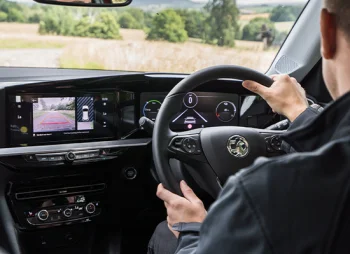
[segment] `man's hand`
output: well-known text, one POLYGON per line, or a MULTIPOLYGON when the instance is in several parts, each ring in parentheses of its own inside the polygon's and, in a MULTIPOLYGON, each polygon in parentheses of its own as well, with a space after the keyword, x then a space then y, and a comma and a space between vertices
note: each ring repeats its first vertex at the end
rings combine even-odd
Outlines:
POLYGON ((181 181, 180 186, 182 192, 185 197, 181 197, 165 189, 162 184, 158 184, 157 195, 160 199, 164 201, 165 206, 167 210, 168 217, 167 218, 169 229, 178 237, 179 233, 172 230, 172 226, 177 223, 184 223, 199 222, 199 223, 203 222, 207 214, 207 213, 201 200, 197 197, 193 191, 185 182, 186 181, 181 181))
POLYGON ((305 91, 301 86, 296 80, 295 78, 292 78, 287 75, 276 75, 271 77, 275 81, 271 87, 266 87, 256 82, 247 80, 243 82, 243 86, 247 89, 261 96, 269 105, 276 113, 283 115, 289 119, 292 122, 303 112, 309 107, 306 96, 305 91))

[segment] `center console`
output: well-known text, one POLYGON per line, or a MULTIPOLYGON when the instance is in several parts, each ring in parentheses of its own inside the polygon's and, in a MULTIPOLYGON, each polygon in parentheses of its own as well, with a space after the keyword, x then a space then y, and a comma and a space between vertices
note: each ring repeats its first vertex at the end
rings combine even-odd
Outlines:
POLYGON ((63 183, 57 183, 60 178, 54 179, 46 178, 27 182, 29 183, 17 182, 11 183, 9 190, 9 198, 20 227, 25 230, 32 230, 36 228, 48 228, 63 225, 69 225, 89 222, 99 215, 103 212, 103 205, 104 195, 107 188, 107 184, 101 181, 82 181, 80 178, 74 177, 67 180, 60 179, 63 183), (72 182, 74 178, 74 183, 72 182))
POLYGON ((110 200, 120 200, 120 181, 137 181, 139 172, 131 164, 126 152, 149 144, 150 140, 124 138, 135 129, 134 93, 120 90, 111 83, 100 85, 93 82, 74 81, 43 84, 29 84, 22 86, 8 87, 3 101, 6 107, 0 110, 0 115, 5 116, 3 121, 5 137, 0 139, 0 175, 10 175, 3 181, 2 193, 3 190, 10 216, 8 222, 18 235, 18 241, 25 251, 22 253, 89 253, 94 245, 103 246, 103 236, 96 232, 103 232, 108 235, 107 228, 112 232, 120 230, 119 221, 119 208, 112 205, 110 200))

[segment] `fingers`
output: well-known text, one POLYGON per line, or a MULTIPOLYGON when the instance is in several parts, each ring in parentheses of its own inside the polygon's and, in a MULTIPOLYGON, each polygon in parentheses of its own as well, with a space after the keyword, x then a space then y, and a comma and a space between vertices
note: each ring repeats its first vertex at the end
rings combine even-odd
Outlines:
POLYGON ((244 87, 252 92, 256 93, 261 96, 261 97, 265 99, 267 96, 269 92, 269 88, 266 87, 254 81, 247 80, 243 82, 243 87, 244 87))
POLYGON ((270 78, 275 81, 276 81, 279 75, 277 74, 273 75, 271 75, 270 78))
POLYGON ((201 202, 201 201, 196 195, 191 188, 187 185, 185 181, 181 181, 180 183, 180 187, 183 194, 185 198, 191 202, 192 203, 201 202))
POLYGON ((165 189, 163 185, 161 184, 159 184, 157 190, 157 194, 156 192, 157 197, 164 201, 168 203, 172 200, 177 198, 181 198, 179 196, 165 189))

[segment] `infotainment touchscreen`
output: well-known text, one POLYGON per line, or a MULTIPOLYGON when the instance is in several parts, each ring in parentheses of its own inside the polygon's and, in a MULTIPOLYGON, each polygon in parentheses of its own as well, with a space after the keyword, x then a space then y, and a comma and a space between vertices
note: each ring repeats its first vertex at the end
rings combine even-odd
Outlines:
POLYGON ((79 139, 96 139, 113 138, 116 132, 115 125, 116 118, 115 101, 113 94, 72 96, 28 95, 18 95, 10 96, 9 100, 11 111, 10 119, 11 145, 15 146, 26 145, 32 145, 55 142, 56 143, 79 139))

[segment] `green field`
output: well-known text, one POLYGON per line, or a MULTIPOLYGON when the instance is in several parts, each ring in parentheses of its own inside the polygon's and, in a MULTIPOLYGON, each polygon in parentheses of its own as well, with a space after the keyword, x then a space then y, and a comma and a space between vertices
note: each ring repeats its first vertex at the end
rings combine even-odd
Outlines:
POLYGON ((66 56, 59 59, 59 64, 60 68, 70 68, 75 69, 73 68, 89 69, 100 70, 104 70, 105 68, 105 66, 97 62, 90 61, 86 63, 80 64, 74 58, 66 56))
POLYGON ((245 7, 242 9, 250 11, 257 13, 271 13, 274 7, 275 6, 253 6, 251 7, 245 7))
POLYGON ((276 22, 275 25, 276 29, 281 32, 289 32, 292 28, 294 24, 294 22, 276 22))
POLYGON ((37 48, 43 49, 52 48, 62 48, 66 45, 63 43, 51 41, 45 41, 31 40, 23 39, 17 38, 19 39, 14 39, 10 38, 12 39, 1 39, 0 42, 0 48, 3 49, 21 49, 32 48, 30 49, 37 48))

